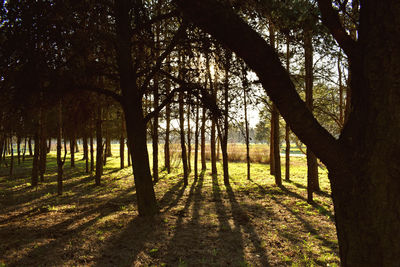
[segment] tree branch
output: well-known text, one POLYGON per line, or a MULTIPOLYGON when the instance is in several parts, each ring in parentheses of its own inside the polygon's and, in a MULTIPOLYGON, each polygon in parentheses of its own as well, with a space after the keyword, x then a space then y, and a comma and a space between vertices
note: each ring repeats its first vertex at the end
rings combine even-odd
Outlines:
POLYGON ((178 6, 183 12, 184 16, 208 32, 234 52, 245 61, 250 68, 257 74, 264 88, 272 100, 277 106, 284 118, 289 124, 294 133, 326 164, 334 168, 340 168, 345 164, 346 159, 350 154, 340 145, 338 141, 323 128, 308 109, 296 91, 288 73, 281 63, 277 53, 263 38, 248 25, 230 8, 221 4, 214 0, 175 0, 178 6))
POLYGON ((179 40, 184 34, 186 30, 188 24, 184 23, 179 27, 179 28, 168 46, 162 54, 158 57, 154 66, 151 70, 149 74, 146 76, 144 81, 141 87, 140 88, 140 92, 143 94, 149 84, 151 80, 160 69, 161 65, 163 61, 172 51, 177 44, 179 40))
POLYGON ((349 58, 350 60, 353 59, 357 50, 357 42, 350 37, 345 30, 342 25, 339 18, 338 12, 334 9, 330 0, 318 0, 318 6, 321 12, 323 24, 329 29, 332 35, 349 58))

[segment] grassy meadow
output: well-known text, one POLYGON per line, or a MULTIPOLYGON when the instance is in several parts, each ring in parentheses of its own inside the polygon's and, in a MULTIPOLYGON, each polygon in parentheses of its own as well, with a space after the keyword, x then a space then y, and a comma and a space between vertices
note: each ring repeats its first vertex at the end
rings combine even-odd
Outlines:
MULTIPOLYGON (((118 145, 113 145, 113 157, 107 159, 101 186, 96 188, 91 174, 86 174, 81 152, 76 154, 76 168, 71 168, 68 156, 65 164, 64 195, 57 196, 55 151, 48 153, 47 171, 44 182, 33 189, 30 184, 32 158, 28 158, 18 166, 16 162, 13 176, 9 177, 9 171, 4 165, 0 166, 0 266, 339 266, 338 247, 328 180, 326 170, 320 169, 320 180, 322 192, 315 195, 315 205, 308 205, 306 199, 306 162, 304 157, 291 157, 291 181, 284 181, 284 187, 279 188, 274 185, 274 179, 269 173, 269 165, 262 163, 252 163, 251 180, 247 180, 245 163, 238 160, 229 164, 231 186, 224 186, 222 176, 222 166, 218 163, 219 171, 217 178, 210 175, 211 166, 195 180, 192 172, 189 178, 189 186, 183 186, 178 149, 173 154, 173 171, 169 174, 161 170, 164 162, 160 156, 160 181, 154 185, 160 213, 152 219, 137 216, 134 182, 131 167, 119 169, 118 145)), ((233 147, 238 154, 245 154, 245 145, 233 147)), ((268 147, 259 147, 253 151, 268 151, 268 147)), ((284 173, 284 157, 282 157, 282 173, 284 173)))

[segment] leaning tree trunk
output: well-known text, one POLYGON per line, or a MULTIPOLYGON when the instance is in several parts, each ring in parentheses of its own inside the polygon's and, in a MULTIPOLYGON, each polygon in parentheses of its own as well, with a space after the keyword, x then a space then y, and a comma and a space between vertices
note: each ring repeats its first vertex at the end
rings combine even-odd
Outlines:
POLYGON ((400 251, 400 194, 400 160, 398 156, 400 124, 400 48, 397 37, 400 36, 400 4, 398 0, 379 1, 377 0, 363 1, 361 7, 358 42, 354 42, 346 36, 346 31, 340 28, 340 22, 330 1, 318 0, 323 20, 341 46, 345 48, 350 59, 352 106, 348 120, 338 140, 331 135, 317 122, 298 95, 288 74, 279 61, 278 53, 269 47, 264 39, 230 10, 216 1, 176 0, 186 15, 234 51, 255 71, 265 89, 279 108, 281 113, 289 123, 293 132, 315 153, 328 168, 334 206, 341 262, 341 266, 398 266, 400 251))

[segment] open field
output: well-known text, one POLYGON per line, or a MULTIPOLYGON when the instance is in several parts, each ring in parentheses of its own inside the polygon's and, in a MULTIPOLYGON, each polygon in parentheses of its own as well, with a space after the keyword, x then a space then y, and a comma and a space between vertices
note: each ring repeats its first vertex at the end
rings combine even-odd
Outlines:
MULTIPOLYGON (((55 153, 50 152, 45 181, 36 188, 30 188, 30 158, 16 169, 12 178, 8 178, 8 170, 3 165, 0 169, 0 266, 335 266, 339 265, 337 240, 333 217, 333 208, 329 194, 329 184, 325 170, 320 169, 321 187, 323 191, 315 196, 316 204, 312 206, 306 203, 306 163, 304 158, 292 157, 291 182, 284 182, 284 188, 274 186, 273 177, 269 175, 269 167, 264 164, 252 164, 252 180, 247 180, 245 163, 230 163, 231 186, 225 187, 222 181, 222 165, 218 177, 212 177, 207 169, 196 181, 191 173, 188 186, 184 188, 180 168, 175 168, 171 174, 160 172, 160 180, 155 186, 160 212, 154 219, 140 218, 137 214, 132 172, 130 168, 119 170, 119 157, 109 158, 102 179, 102 186, 95 187, 92 177, 84 173, 84 161, 77 161, 77 168, 70 168, 68 157, 65 166, 64 196, 56 196, 56 174, 55 153)), ((82 154, 78 152, 77 159, 82 159, 82 154)), ((113 154, 119 155, 116 149, 113 154)))

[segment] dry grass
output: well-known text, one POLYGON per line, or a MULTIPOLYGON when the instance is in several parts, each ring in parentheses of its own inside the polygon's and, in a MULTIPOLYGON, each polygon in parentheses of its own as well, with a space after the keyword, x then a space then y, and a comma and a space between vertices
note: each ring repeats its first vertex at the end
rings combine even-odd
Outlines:
MULTIPOLYGON (((266 144, 250 144, 250 163, 269 163, 269 146, 266 144)), ((228 157, 230 162, 246 162, 246 147, 244 144, 230 143, 228 145, 228 157)), ((172 158, 177 158, 179 161, 181 150, 180 145, 176 144, 170 145, 172 158)), ((209 144, 206 144, 206 160, 211 160, 211 148, 209 144)), ((222 159, 222 152, 217 153, 218 159, 222 159)), ((192 155, 194 155, 194 149, 192 146, 192 155)), ((163 149, 163 145, 159 148, 163 149)), ((199 152, 199 158, 200 156, 200 150, 199 152)))

